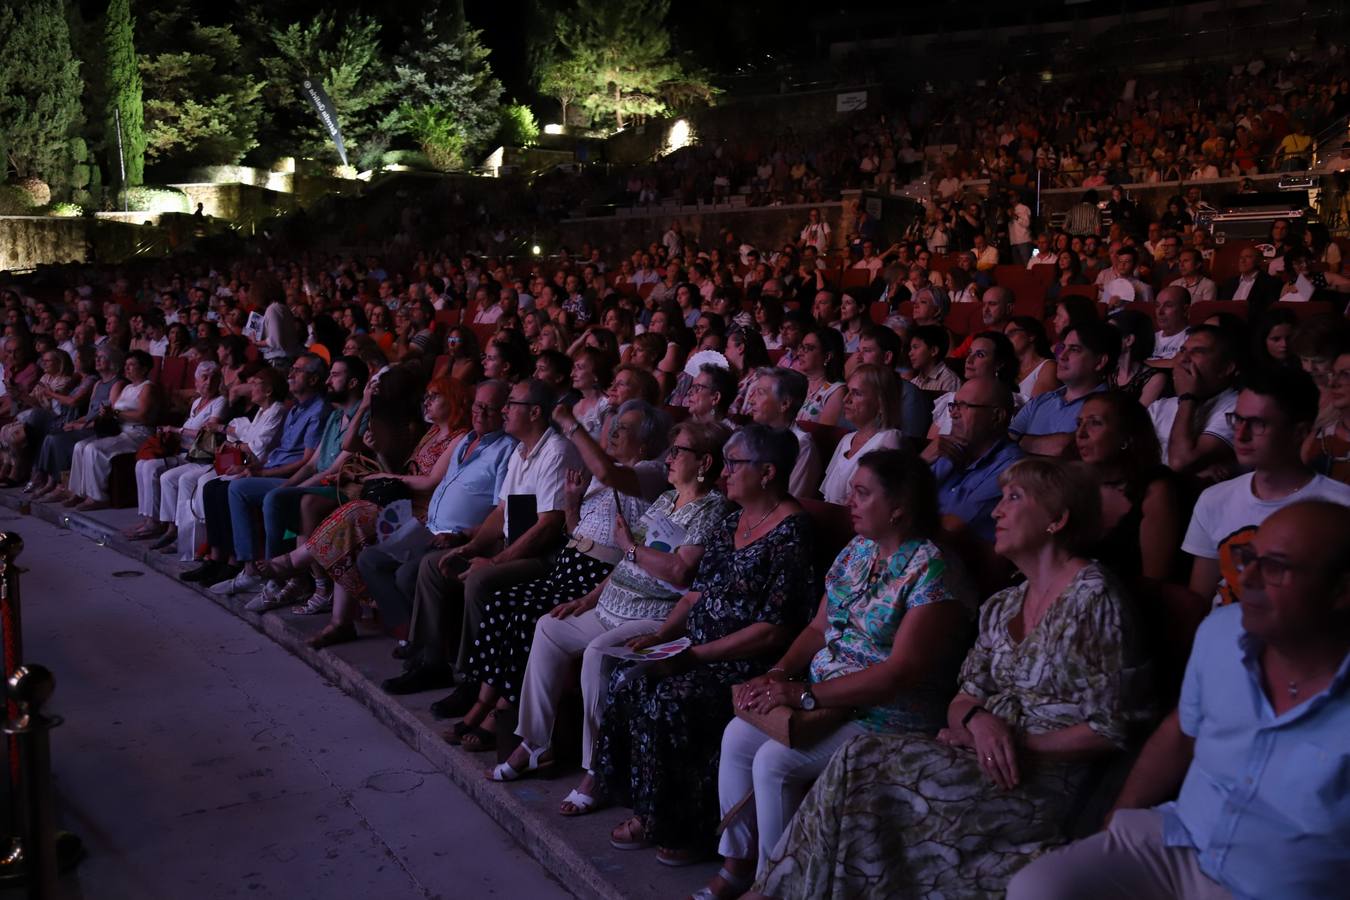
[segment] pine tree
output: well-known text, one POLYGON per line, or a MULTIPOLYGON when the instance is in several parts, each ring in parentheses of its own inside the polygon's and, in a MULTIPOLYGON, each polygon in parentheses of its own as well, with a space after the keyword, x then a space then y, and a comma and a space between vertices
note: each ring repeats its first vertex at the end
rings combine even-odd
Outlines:
POLYGON ((134 22, 130 13, 130 0, 109 0, 104 26, 104 59, 107 96, 105 123, 105 151, 108 162, 108 172, 120 175, 118 133, 118 113, 121 133, 120 159, 125 164, 125 186, 143 185, 146 142, 144 118, 142 81, 136 56, 134 37, 134 22))
POLYGON ((18 178, 39 177, 59 190, 69 184, 68 172, 74 162, 71 158, 71 139, 83 121, 80 99, 83 87, 79 63, 72 58, 69 29, 59 0, 29 0, 23 4, 0 4, 0 150, 6 167, 18 178))

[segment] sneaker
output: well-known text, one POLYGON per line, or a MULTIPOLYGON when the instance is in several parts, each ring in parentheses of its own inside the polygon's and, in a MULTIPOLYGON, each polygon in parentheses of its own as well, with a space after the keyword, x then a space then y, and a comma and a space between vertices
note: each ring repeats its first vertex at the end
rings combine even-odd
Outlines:
POLYGON ((211 585, 209 589, 212 594, 228 596, 241 593, 251 593, 263 587, 263 582, 259 577, 250 573, 246 570, 242 570, 232 578, 211 585))

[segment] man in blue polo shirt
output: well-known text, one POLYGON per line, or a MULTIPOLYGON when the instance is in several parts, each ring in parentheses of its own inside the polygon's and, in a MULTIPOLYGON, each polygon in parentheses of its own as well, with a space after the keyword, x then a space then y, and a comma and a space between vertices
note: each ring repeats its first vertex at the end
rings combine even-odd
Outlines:
POLYGON ((429 503, 425 528, 394 544, 384 543, 367 548, 357 557, 357 566, 381 612, 381 621, 389 628, 400 629, 407 624, 412 611, 419 565, 425 555, 465 543, 500 502, 500 493, 509 462, 518 442, 503 431, 503 413, 509 392, 508 383, 489 380, 476 386, 472 412, 472 429, 452 447, 449 464, 429 503))
MULTIPOLYGON (((1013 407, 1012 395, 1007 386, 990 377, 975 377, 962 385, 949 405, 953 433, 939 437, 924 454, 929 457, 938 488, 939 511, 944 516, 954 517, 973 537, 992 547, 994 526, 991 514, 1001 497, 999 475, 1024 455, 1021 449, 1007 438, 1006 431, 1013 407)), ((947 522, 947 530, 957 530, 955 522, 947 522)))
POLYGON ((1108 830, 1044 856, 1024 869, 1009 884, 1008 900, 1176 898, 1183 900, 1233 898, 1308 900, 1345 896, 1350 876, 1350 796, 1345 792, 1350 763, 1350 508, 1326 501, 1304 501, 1274 512, 1235 557, 1243 588, 1238 603, 1214 611, 1198 630, 1177 709, 1147 742, 1118 799, 1108 830), (1177 800, 1154 806, 1178 790, 1177 800))
POLYGON ((1009 436, 1028 454, 1063 458, 1074 443, 1078 413, 1087 397, 1094 393, 1106 390, 1107 375, 1114 370, 1121 347, 1120 331, 1107 324, 1094 321, 1080 324, 1067 332, 1057 359, 1058 376, 1063 385, 1058 389, 1032 398, 1016 415, 1009 428, 1009 436))

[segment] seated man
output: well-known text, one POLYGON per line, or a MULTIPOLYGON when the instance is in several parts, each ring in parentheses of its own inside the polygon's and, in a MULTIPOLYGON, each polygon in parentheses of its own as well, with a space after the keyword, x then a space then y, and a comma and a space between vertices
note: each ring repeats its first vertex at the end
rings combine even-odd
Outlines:
POLYGON ((764 367, 757 370, 757 377, 747 396, 747 411, 755 423, 790 430, 798 441, 798 453, 789 482, 789 490, 793 497, 818 498, 825 463, 810 434, 796 425, 797 415, 807 395, 807 379, 800 372, 773 367, 764 367))
POLYGON ((993 510, 1001 498, 1000 474, 1024 455, 1022 450, 1006 436, 1013 411, 1013 396, 1007 386, 993 378, 975 377, 963 384, 950 403, 952 432, 933 441, 923 454, 930 463, 937 483, 939 512, 957 521, 943 522, 946 530, 966 529, 976 538, 992 547, 994 536, 993 510))
POLYGON ((230 500, 231 488, 240 481, 256 481, 268 490, 283 484, 306 464, 318 450, 321 434, 332 410, 324 399, 323 389, 328 369, 320 357, 302 353, 289 369, 287 380, 292 402, 283 422, 279 442, 267 456, 265 464, 256 458, 244 467, 244 477, 231 481, 216 479, 209 481, 203 491, 203 512, 211 548, 210 556, 201 565, 182 574, 181 580, 220 586, 242 579, 238 591, 257 590, 262 584, 255 571, 246 574, 241 566, 228 563, 227 557, 239 547, 234 529, 243 528, 247 530, 248 561, 253 559, 254 534, 251 513, 236 520, 230 500))
POLYGON ((1058 377, 1062 384, 1061 388, 1038 395, 1027 402, 1012 420, 1008 435, 1028 454, 1062 457, 1073 446, 1079 410, 1088 396, 1106 389, 1106 374, 1114 370, 1121 345, 1120 331, 1110 325, 1090 320, 1072 328, 1066 333, 1057 360, 1058 377))
POLYGON ((1253 322, 1269 305, 1278 301, 1284 284, 1280 279, 1264 271, 1264 259, 1254 247, 1245 247, 1238 253, 1238 274, 1220 284, 1218 296, 1221 301, 1247 301, 1249 309, 1248 319, 1253 322))
POLYGON ((1155 368, 1171 368, 1189 334, 1188 324, 1191 299, 1189 292, 1183 287, 1169 286, 1158 292, 1155 317, 1158 328, 1155 334, 1155 342, 1153 356, 1147 363, 1155 368))
POLYGON ((1153 288, 1139 278, 1136 272, 1138 257, 1138 252, 1134 247, 1124 246, 1116 251, 1111 268, 1104 269, 1097 275, 1096 283, 1099 293, 1099 300, 1108 304, 1111 310, 1117 309, 1129 303, 1151 303, 1154 298, 1153 288), (1117 282, 1126 282, 1129 286, 1129 290, 1119 286, 1117 282))
POLYGON ((1314 472, 1301 461, 1300 448, 1314 424, 1318 409, 1318 396, 1312 377, 1298 369, 1281 369, 1268 372, 1257 372, 1247 378, 1230 415, 1238 464, 1249 472, 1206 489, 1199 497, 1181 549, 1194 557, 1190 582, 1192 592, 1223 605, 1236 600, 1233 564, 1233 549, 1249 540, 1258 526, 1274 511, 1300 500, 1316 498, 1350 505, 1350 487, 1314 472))
MULTIPOLYGON (((449 686, 466 667, 486 599, 496 589, 541 577, 551 566, 551 557, 564 533, 564 488, 567 469, 582 467, 571 444, 548 424, 554 396, 547 384, 530 378, 514 385, 505 404, 504 431, 519 442, 510 458, 497 505, 468 541, 451 549, 429 553, 419 563, 409 637, 411 649, 407 671, 382 683, 388 693, 407 694, 449 686), (448 656, 452 642, 459 648, 453 666, 448 656)), ((463 715, 476 699, 478 684, 462 684, 455 693, 433 705, 432 711, 443 718, 463 715)))
POLYGON ((1350 509, 1322 501, 1297 502, 1269 516, 1233 560, 1242 585, 1241 604, 1213 612, 1198 630, 1178 707, 1149 739, 1119 795, 1107 830, 1042 857, 1017 874, 1008 887, 1008 900, 1134 900, 1138 898, 1273 898, 1307 900, 1344 896, 1348 873, 1345 837, 1350 831, 1350 807, 1345 798, 1350 707, 1344 688, 1350 665, 1350 509))
POLYGON ((982 307, 981 311, 982 327, 972 329, 959 346, 948 354, 949 359, 963 360, 969 352, 974 339, 982 331, 997 331, 1002 333, 1013 315, 1015 298, 1011 291, 1004 287, 994 286, 987 289, 980 299, 982 307))
POLYGON ((1210 483, 1226 478, 1233 459, 1233 430, 1226 419, 1236 401, 1237 351, 1230 334, 1215 326, 1201 325, 1191 329, 1173 368, 1173 380, 1176 396, 1157 399, 1148 407, 1162 451, 1162 461, 1175 472, 1195 475, 1210 483))
POLYGON ((1183 288, 1188 291, 1193 302, 1204 302, 1216 300, 1217 290, 1214 281, 1206 276, 1204 270, 1204 260, 1200 251, 1193 248, 1186 248, 1179 252, 1178 259, 1179 277, 1171 282, 1169 286, 1183 288))
MULTIPOLYGON (((294 529, 302 538, 343 500, 334 486, 350 449, 366 430, 367 416, 356 422, 369 373, 364 362, 355 356, 339 356, 328 370, 327 392, 323 396, 332 410, 319 435, 319 445, 314 454, 280 486, 271 488, 261 495, 264 559, 272 559, 281 552, 286 529, 294 529)), ((302 601, 313 594, 316 582, 306 574, 291 579, 266 583, 260 595, 244 604, 244 609, 256 613, 302 601)), ((252 486, 251 479, 241 478, 232 487, 231 496, 248 506, 258 506, 258 492, 266 486, 252 486)), ((217 594, 233 594, 237 591, 248 592, 247 579, 233 579, 210 588, 217 594)))
POLYGON ((357 565, 371 595, 380 609, 382 624, 396 631, 404 631, 412 612, 419 564, 427 554, 466 543, 501 502, 501 488, 518 441, 503 430, 503 411, 509 395, 508 383, 488 380, 476 386, 471 414, 472 428, 452 446, 446 471, 428 503, 426 527, 394 545, 387 542, 368 547, 358 556, 357 565))

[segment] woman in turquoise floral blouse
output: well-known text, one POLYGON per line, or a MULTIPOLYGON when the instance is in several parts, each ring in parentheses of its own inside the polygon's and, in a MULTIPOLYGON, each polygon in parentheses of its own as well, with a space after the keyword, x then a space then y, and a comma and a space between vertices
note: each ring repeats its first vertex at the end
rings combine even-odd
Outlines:
POLYGON ((897 450, 877 450, 863 456, 851 481, 848 504, 856 535, 831 565, 817 614, 772 670, 741 687, 733 698, 737 706, 765 713, 778 706, 844 710, 839 727, 807 747, 787 748, 742 719, 734 719, 724 731, 719 772, 719 793, 723 816, 739 806, 723 833, 719 849, 725 860, 721 872, 699 897, 736 896, 750 886, 759 860, 767 858, 809 786, 836 749, 855 736, 868 733, 935 732, 942 726, 951 684, 969 640, 975 598, 952 568, 956 565, 932 540, 938 529, 936 490, 930 470, 916 456, 897 450), (753 789, 753 802, 741 803, 753 789))

